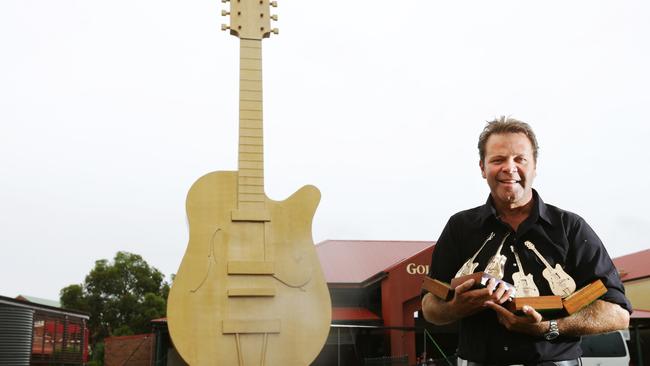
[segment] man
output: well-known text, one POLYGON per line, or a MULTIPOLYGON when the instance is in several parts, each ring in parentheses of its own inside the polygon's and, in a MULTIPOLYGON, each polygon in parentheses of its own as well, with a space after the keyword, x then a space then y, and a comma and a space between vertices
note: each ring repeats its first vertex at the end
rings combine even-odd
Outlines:
POLYGON ((502 117, 487 124, 479 139, 480 170, 490 189, 489 198, 484 205, 457 213, 449 219, 435 247, 430 268, 430 277, 449 283, 469 259, 469 264, 478 263, 474 271, 482 271, 489 266, 501 267, 503 280, 512 284, 513 274, 532 276, 536 293, 540 295, 567 294, 600 278, 607 288, 607 294, 571 316, 551 321, 543 320, 541 314, 531 307, 524 307, 524 316, 517 316, 501 306, 512 295, 513 290, 493 280, 489 281, 486 288, 472 289, 474 280, 469 280, 456 288, 453 299, 446 302, 428 293, 422 297, 423 316, 432 323, 439 325, 460 321, 459 347, 459 366, 502 365, 552 365, 571 366, 580 364, 580 336, 628 328, 631 307, 617 272, 601 241, 585 221, 577 215, 544 203, 532 186, 535 177, 538 147, 536 137, 528 124, 509 118, 502 117), (574 282, 574 287, 559 285, 574 282))

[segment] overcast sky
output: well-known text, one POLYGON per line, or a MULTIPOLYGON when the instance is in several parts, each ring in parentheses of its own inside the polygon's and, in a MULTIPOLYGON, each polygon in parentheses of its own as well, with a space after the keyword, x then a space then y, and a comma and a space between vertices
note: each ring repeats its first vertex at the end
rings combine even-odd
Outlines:
MULTIPOLYGON (((478 169, 477 138, 486 120, 505 114, 531 123, 541 144, 535 186, 545 201, 582 215, 597 232, 613 257, 650 248, 648 146, 650 142, 650 3, 646 1, 487 1, 279 0, 279 35, 263 41, 266 195, 282 200, 307 183, 319 187, 323 197, 314 219, 313 235, 315 243, 328 239, 435 240, 452 213, 484 203, 489 191, 478 169)), ((111 259, 120 250, 136 253, 167 275, 176 272, 188 241, 184 196, 194 181, 211 170, 236 170, 239 39, 220 30, 222 3, 216 0, 60 0, 1 0, 0 11, 0 296, 24 294, 57 300, 60 288, 82 281, 97 259, 111 259)))

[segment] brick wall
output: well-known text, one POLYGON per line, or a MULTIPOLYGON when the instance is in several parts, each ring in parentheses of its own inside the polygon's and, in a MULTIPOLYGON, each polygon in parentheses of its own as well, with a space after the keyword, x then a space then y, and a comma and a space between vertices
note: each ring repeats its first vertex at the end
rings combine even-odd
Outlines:
POLYGON ((109 337, 105 339, 104 366, 152 366, 153 357, 155 350, 155 337, 153 333, 151 334, 142 334, 130 336, 109 337))

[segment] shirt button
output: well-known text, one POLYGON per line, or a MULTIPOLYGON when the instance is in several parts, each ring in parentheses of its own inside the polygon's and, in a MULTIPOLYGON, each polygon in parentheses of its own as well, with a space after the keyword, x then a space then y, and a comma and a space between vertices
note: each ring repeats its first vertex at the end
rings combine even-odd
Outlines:
POLYGON ((506 346, 505 345, 503 349, 505 350, 503 351, 507 351, 510 349, 506 346))

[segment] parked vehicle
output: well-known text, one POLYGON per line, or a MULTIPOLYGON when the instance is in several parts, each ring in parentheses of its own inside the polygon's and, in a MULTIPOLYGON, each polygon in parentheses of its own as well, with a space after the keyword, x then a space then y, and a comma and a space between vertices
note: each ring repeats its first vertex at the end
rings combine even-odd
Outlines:
POLYGON ((582 366, 628 366, 630 361, 629 353, 625 339, 624 333, 619 331, 608 333, 582 337, 581 347, 583 351, 582 362, 582 366))

